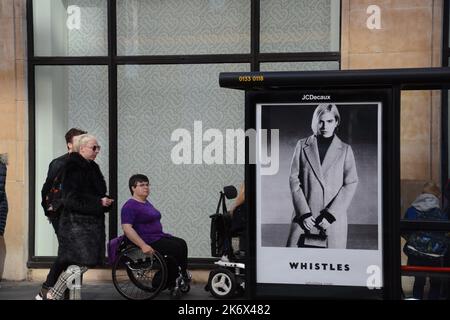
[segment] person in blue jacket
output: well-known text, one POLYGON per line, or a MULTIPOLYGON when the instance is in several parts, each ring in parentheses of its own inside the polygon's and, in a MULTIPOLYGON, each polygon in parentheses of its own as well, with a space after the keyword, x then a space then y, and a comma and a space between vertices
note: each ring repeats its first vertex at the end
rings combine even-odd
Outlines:
MULTIPOLYGON (((432 266, 439 267, 443 262, 443 257, 441 260, 427 257, 436 256, 443 254, 447 247, 446 242, 445 235, 438 232, 425 232, 417 231, 406 236, 407 240, 404 250, 408 257, 408 265, 417 266, 432 266)), ((405 219, 412 220, 448 220, 447 214, 440 209, 440 189, 435 183, 430 181, 425 184, 420 195, 414 201, 405 213, 405 219)), ((430 277, 430 289, 428 295, 428 299, 437 301, 440 297, 441 285, 441 279, 438 277, 430 277)), ((426 280, 426 276, 416 276, 413 287, 413 298, 418 299, 423 299, 426 280)))

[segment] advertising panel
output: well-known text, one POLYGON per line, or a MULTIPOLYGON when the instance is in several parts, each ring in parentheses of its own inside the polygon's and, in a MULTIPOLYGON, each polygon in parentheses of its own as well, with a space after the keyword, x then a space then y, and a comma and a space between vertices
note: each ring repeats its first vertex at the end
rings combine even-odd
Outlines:
POLYGON ((343 288, 381 289, 383 284, 383 111, 385 100, 372 96, 338 92, 314 91, 295 94, 289 93, 284 100, 279 92, 277 98, 255 100, 254 106, 256 135, 255 210, 256 242, 256 283, 267 285, 302 285, 306 287, 324 288, 331 286, 343 288))

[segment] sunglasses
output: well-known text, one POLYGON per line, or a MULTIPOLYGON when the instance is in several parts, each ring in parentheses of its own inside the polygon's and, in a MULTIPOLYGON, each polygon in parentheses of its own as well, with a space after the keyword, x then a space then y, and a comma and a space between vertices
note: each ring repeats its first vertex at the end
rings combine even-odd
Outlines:
POLYGON ((101 150, 101 146, 97 145, 95 145, 91 147, 87 147, 93 150, 94 152, 99 151, 101 150))

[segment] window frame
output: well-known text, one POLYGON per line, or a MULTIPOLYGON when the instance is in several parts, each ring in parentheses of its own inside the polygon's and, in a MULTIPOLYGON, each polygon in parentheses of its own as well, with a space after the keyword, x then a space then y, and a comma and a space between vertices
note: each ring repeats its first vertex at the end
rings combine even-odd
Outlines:
MULTIPOLYGON (((117 70, 119 65, 145 64, 150 65, 173 64, 206 64, 249 63, 251 71, 260 71, 260 63, 271 62, 315 62, 336 61, 341 68, 341 27, 338 34, 339 51, 325 52, 260 53, 260 0, 246 0, 251 2, 250 15, 250 53, 242 54, 211 54, 189 55, 155 55, 117 56, 117 0, 107 0, 107 56, 35 56, 34 49, 33 0, 26 0, 27 16, 28 71, 29 129, 29 190, 29 249, 27 266, 33 268, 42 268, 49 267, 56 257, 35 255, 35 204, 36 200, 35 196, 36 154, 36 141, 35 132, 36 128, 35 83, 35 66, 65 65, 108 65, 108 82, 109 162, 109 194, 116 199, 118 195, 118 156, 117 152, 118 128, 118 115, 117 70)), ((115 205, 109 215, 109 239, 117 237, 118 209, 115 205)), ((214 259, 210 258, 189 258, 191 268, 212 268, 214 259)), ((341 25, 342 13, 342 3, 340 0, 339 25, 341 25)))
MULTIPOLYGON (((449 144, 448 146, 449 140, 448 136, 449 132, 449 126, 448 121, 443 119, 448 119, 448 106, 449 92, 446 90, 442 90, 442 94, 441 117, 444 121, 442 122, 441 143, 442 147, 441 160, 441 185, 444 186, 449 176, 448 162, 449 158, 449 144)), ((442 50, 442 67, 449 67, 450 51, 449 37, 450 35, 450 0, 444 0, 443 9, 444 10, 443 15, 442 50)))

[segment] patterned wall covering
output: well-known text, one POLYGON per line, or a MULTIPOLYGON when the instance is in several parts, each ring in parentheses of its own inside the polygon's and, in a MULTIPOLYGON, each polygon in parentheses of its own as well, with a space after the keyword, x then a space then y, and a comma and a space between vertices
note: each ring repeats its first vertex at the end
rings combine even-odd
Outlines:
POLYGON ((85 130, 89 133, 97 137, 98 142, 102 148, 96 159, 105 177, 107 184, 109 172, 108 167, 109 156, 108 121, 108 70, 107 66, 68 66, 68 112, 68 128, 77 127, 85 130))
POLYGON ((68 30, 68 55, 73 56, 83 56, 87 55, 98 56, 107 55, 107 1, 101 0, 63 0, 66 6, 73 5, 80 7, 81 15, 80 31, 76 29, 68 30))
POLYGON ((57 241, 51 226, 45 218, 40 204, 41 198, 40 191, 44 183, 50 161, 55 158, 67 152, 64 140, 64 135, 70 127, 78 127, 86 130, 97 137, 99 144, 104 147, 96 160, 105 176, 106 181, 108 184, 108 161, 109 157, 108 142, 108 66, 36 66, 36 166, 35 195, 36 199, 35 206, 35 245, 36 255, 51 256, 57 254, 57 241))
POLYGON ((260 11, 261 21, 260 29, 261 33, 260 43, 261 47, 261 52, 323 52, 332 51, 330 47, 331 39, 331 0, 260 0, 261 7, 260 11))
MULTIPOLYGON (((244 178, 244 165, 176 165, 171 162, 171 150, 177 143, 170 141, 171 133, 178 128, 185 128, 193 134, 194 121, 198 120, 203 122, 203 132, 209 128, 232 129, 244 127, 244 92, 219 88, 218 81, 218 72, 249 71, 249 65, 216 64, 205 65, 122 66, 118 70, 118 138, 118 171, 119 209, 130 196, 128 188, 128 178, 135 173, 143 173, 149 176, 151 187, 150 201, 162 212, 162 221, 165 231, 186 239, 190 250, 189 257, 210 257, 210 220, 209 215, 215 212, 219 193, 223 186, 232 184, 237 187, 244 178)), ((205 142, 203 147, 209 144, 205 142)))
POLYGON ((305 71, 328 70, 339 70, 339 63, 334 61, 327 61, 325 62, 294 62, 272 63, 261 63, 260 68, 261 71, 305 71))
POLYGON ((126 1, 117 1, 118 55, 162 55, 185 54, 213 54, 250 53, 250 0, 191 0, 187 1, 173 0, 128 0, 126 1))
MULTIPOLYGON (((192 133, 195 120, 203 121, 203 132, 209 128, 226 129, 244 128, 244 92, 218 88, 218 74, 222 71, 250 71, 247 64, 210 64, 205 65, 122 65, 118 67, 118 203, 120 224, 120 208, 129 197, 128 178, 133 174, 139 172, 149 175, 151 184, 151 200, 162 213, 165 230, 187 240, 190 250, 189 257, 210 257, 209 215, 215 212, 219 192, 226 184, 238 186, 244 180, 244 165, 173 165, 170 158, 171 150, 177 143, 170 141, 171 132, 178 128, 186 128, 192 133)), ((250 52, 250 0, 118 0, 117 4, 118 36, 118 55, 226 54, 250 52)), ((65 128, 59 121, 64 120, 68 127, 81 127, 95 135, 103 147, 97 160, 108 183, 108 136, 108 71, 106 66, 65 66, 63 73, 58 71, 54 80, 52 108, 61 105, 64 109, 38 125, 46 127, 48 121, 59 123, 53 137, 57 139, 65 128)), ((307 1, 281 0, 261 0, 261 52, 330 51, 330 0, 307 1)), ((58 12, 51 12, 52 40, 58 50, 58 55, 86 56, 107 54, 107 0, 53 0, 58 12), (81 30, 66 30, 64 12, 68 5, 78 5, 81 10, 81 30)), ((338 69, 337 62, 315 63, 269 63, 261 65, 261 70, 293 70, 338 69)), ((47 240, 37 240, 36 245, 47 253, 47 240)), ((41 232, 52 235, 48 226, 41 232)), ((46 171, 47 159, 39 170, 46 171)), ((50 47, 49 52, 55 54, 50 47)))

